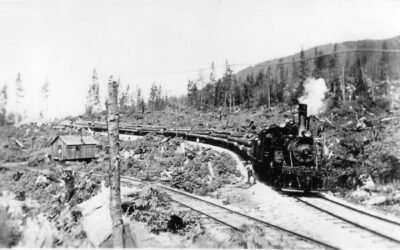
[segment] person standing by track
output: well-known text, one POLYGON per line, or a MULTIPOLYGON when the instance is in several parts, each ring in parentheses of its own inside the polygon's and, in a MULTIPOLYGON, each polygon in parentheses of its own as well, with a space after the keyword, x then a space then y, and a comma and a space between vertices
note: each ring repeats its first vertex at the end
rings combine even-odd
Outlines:
POLYGON ((247 183, 251 185, 252 185, 256 184, 256 180, 254 171, 253 166, 251 162, 252 161, 248 161, 246 162, 246 166, 245 168, 247 172, 247 183), (251 183, 251 176, 253 179, 253 183, 251 183))

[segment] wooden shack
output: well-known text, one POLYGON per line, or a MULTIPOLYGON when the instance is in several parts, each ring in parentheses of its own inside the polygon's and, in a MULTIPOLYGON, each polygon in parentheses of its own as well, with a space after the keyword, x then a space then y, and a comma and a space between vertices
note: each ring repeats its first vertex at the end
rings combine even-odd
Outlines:
POLYGON ((95 158, 95 156, 97 149, 98 142, 94 138, 90 136, 72 135, 65 135, 61 136, 56 136, 50 143, 53 158, 59 160, 63 161, 68 160, 87 160, 95 158))

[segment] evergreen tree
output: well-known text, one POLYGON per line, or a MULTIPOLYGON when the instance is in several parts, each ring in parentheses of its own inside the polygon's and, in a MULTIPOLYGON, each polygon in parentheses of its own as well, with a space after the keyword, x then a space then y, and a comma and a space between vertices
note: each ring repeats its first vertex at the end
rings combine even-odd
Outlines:
POLYGON ((336 102, 340 99, 341 95, 341 86, 339 61, 339 57, 337 51, 337 44, 334 44, 333 50, 333 54, 331 56, 329 63, 329 68, 331 77, 330 78, 330 92, 335 94, 335 107, 338 103, 336 102))
POLYGON ((262 70, 258 72, 255 82, 256 96, 256 106, 262 105, 266 103, 266 96, 264 92, 264 85, 265 77, 264 70, 262 70))
POLYGON ((206 84, 204 91, 205 105, 209 108, 215 107, 217 106, 219 102, 218 97, 219 99, 220 89, 220 84, 218 84, 217 79, 214 62, 212 62, 210 71, 208 84, 206 84))
POLYGON ((217 107, 222 105, 223 103, 223 92, 222 82, 220 78, 216 83, 215 85, 214 106, 217 107))
POLYGON ((362 63, 362 59, 358 58, 356 63, 355 82, 355 86, 356 88, 355 93, 357 96, 366 97, 368 96, 366 96, 368 92, 368 87, 366 82, 365 77, 364 67, 362 63))
POLYGON ((210 108, 212 106, 216 107, 217 106, 219 102, 218 98, 220 89, 220 87, 217 83, 217 75, 216 75, 214 62, 212 62, 211 67, 211 69, 209 77, 209 86, 207 86, 206 92, 208 93, 207 100, 207 104, 210 108))
POLYGON ((155 106, 156 110, 160 111, 164 109, 164 101, 162 95, 162 89, 160 84, 157 89, 156 95, 155 106))
POLYGON ((279 78, 279 82, 278 83, 280 92, 278 96, 279 101, 283 101, 291 99, 290 98, 289 90, 287 86, 287 80, 285 74, 285 66, 283 62, 283 61, 282 57, 279 61, 278 67, 279 75, 278 73, 279 78))
POLYGON ((121 93, 119 99, 119 105, 120 109, 122 109, 127 108, 129 100, 130 87, 128 84, 125 90, 126 91, 119 91, 117 92, 121 93))
POLYGON ((23 107, 25 94, 22 82, 20 73, 19 72, 16 81, 16 110, 15 119, 15 123, 17 123, 22 119, 23 107))
POLYGON ((274 101, 274 100, 276 96, 273 79, 272 75, 272 71, 271 66, 268 66, 265 76, 266 88, 267 101, 266 102, 268 106, 268 108, 271 108, 271 102, 274 101))
POLYGON ((224 75, 222 79, 222 91, 224 98, 224 106, 228 106, 228 104, 231 109, 232 101, 233 83, 234 81, 233 72, 229 64, 228 65, 228 61, 226 61, 226 67, 224 75))
POLYGON ((213 109, 215 107, 214 103, 215 99, 215 90, 216 84, 211 84, 209 81, 202 90, 202 92, 204 96, 204 109, 207 110, 213 109))
POLYGON ((254 108, 257 104, 257 101, 255 100, 257 97, 258 92, 257 94, 256 82, 254 78, 254 74, 252 71, 251 74, 246 77, 247 79, 245 80, 249 83, 249 87, 251 92, 251 100, 253 101, 252 105, 254 108))
POLYGON ((212 62, 211 67, 211 71, 209 77, 209 83, 212 84, 216 84, 217 79, 216 81, 217 76, 216 75, 214 62, 212 62))
POLYGON ((153 112, 155 109, 157 94, 158 89, 155 83, 153 83, 150 89, 150 94, 149 98, 148 105, 153 112))
POLYGON ((42 92, 43 102, 43 109, 41 113, 42 118, 47 117, 48 117, 48 100, 50 93, 50 85, 48 80, 46 77, 46 80, 42 87, 41 92, 42 92))
POLYGON ((201 90, 204 88, 205 84, 204 76, 202 71, 200 71, 197 80, 195 81, 196 83, 196 85, 198 92, 196 103, 197 108, 201 109, 202 111, 204 108, 204 101, 206 97, 204 96, 204 92, 201 90))
POLYGON ((126 105, 127 111, 129 116, 133 114, 136 110, 137 106, 136 106, 134 98, 135 94, 133 90, 132 91, 129 84, 127 87, 126 93, 127 91, 126 105))
POLYGON ((146 108, 144 99, 142 97, 140 105, 141 107, 141 113, 143 114, 145 112, 146 108))
POLYGON ((85 110, 86 108, 86 114, 91 115, 92 115, 93 111, 93 93, 92 86, 89 86, 89 87, 86 103, 85 110))
POLYGON ((0 110, 1 126, 7 125, 6 124, 7 106, 8 97, 7 92, 7 85, 4 85, 0 93, 0 110))
POLYGON ((133 90, 130 90, 128 94, 128 99, 127 104, 128 106, 133 108, 134 110, 135 108, 135 102, 134 98, 135 94, 133 90))
POLYGON ((290 69, 288 73, 288 77, 287 78, 291 80, 289 81, 288 81, 286 89, 284 93, 285 95, 285 100, 289 106, 293 106, 294 104, 292 97, 294 96, 295 88, 296 85, 298 81, 298 66, 296 61, 295 56, 292 56, 291 61, 291 65, 290 69), (289 76, 290 74, 290 78, 289 76))
POLYGON ((99 84, 97 74, 95 69, 93 72, 92 81, 92 82, 89 86, 88 94, 87 97, 86 110, 86 114, 91 115, 95 112, 96 113, 100 112, 101 110, 100 99, 99 88, 99 84))
POLYGON ((291 62, 292 68, 291 86, 292 85, 298 81, 298 74, 299 76, 298 68, 294 55, 292 58, 292 64, 291 62))
POLYGON ((137 104, 137 108, 138 112, 144 113, 145 109, 145 105, 144 100, 142 94, 142 90, 137 85, 137 98, 136 102, 137 104))
MULTIPOLYGON (((97 74, 95 70, 94 69, 93 76, 93 111, 97 113, 98 113, 102 110, 100 102, 100 96, 99 89, 100 91, 99 84, 97 74)), ((120 81, 118 81, 118 84, 120 84, 120 81)))
POLYGON ((233 106, 241 105, 243 101, 241 90, 240 83, 235 77, 234 82, 233 91, 232 95, 233 101, 233 106))
MULTIPOLYGON (((389 53, 387 52, 382 52, 382 56, 380 61, 379 64, 379 80, 388 81, 389 79, 389 53)), ((387 42, 386 40, 385 40, 382 45, 382 50, 386 50, 388 49, 387 42)))
POLYGON ((249 80, 249 76, 246 76, 247 80, 242 84, 243 101, 245 105, 246 108, 250 108, 251 103, 250 102, 252 98, 252 94, 251 87, 249 80))
POLYGON ((188 91, 188 105, 195 108, 198 108, 198 93, 197 84, 194 82, 190 80, 189 80, 187 89, 188 91))
POLYGON ((299 72, 299 83, 295 93, 295 95, 294 97, 296 100, 304 94, 304 85, 308 76, 308 70, 307 63, 304 52, 302 49, 300 53, 299 72))
POLYGON ((164 97, 163 101, 164 99, 164 108, 163 106, 164 109, 167 108, 168 104, 169 106, 169 98, 168 93, 169 92, 165 91, 164 97))
POLYGON ((313 77, 317 79, 323 77, 322 72, 324 68, 324 61, 323 52, 318 50, 318 48, 315 48, 314 53, 314 62, 313 77))

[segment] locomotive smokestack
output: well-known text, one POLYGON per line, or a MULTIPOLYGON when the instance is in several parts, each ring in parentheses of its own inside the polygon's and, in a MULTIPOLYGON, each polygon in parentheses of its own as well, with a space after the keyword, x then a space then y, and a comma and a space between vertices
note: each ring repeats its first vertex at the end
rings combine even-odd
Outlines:
POLYGON ((302 132, 307 129, 306 125, 307 119, 307 104, 299 104, 298 109, 298 136, 302 136, 302 132))

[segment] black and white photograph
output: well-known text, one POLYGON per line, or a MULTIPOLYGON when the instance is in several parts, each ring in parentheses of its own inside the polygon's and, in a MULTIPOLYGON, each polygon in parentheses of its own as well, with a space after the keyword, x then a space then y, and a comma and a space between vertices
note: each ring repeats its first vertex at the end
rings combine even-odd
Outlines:
POLYGON ((400 0, 60 0, 0 0, 0 248, 87 248, 208 249, 400 249, 400 0))

